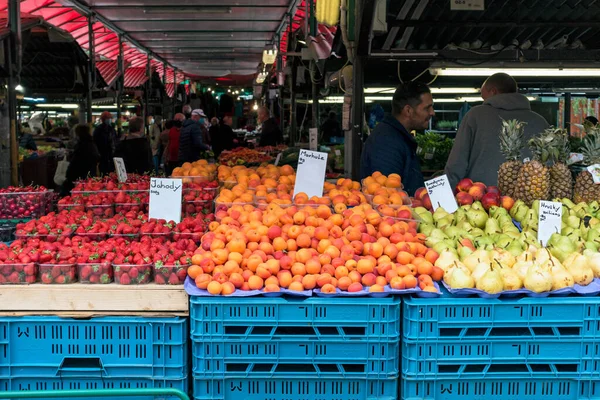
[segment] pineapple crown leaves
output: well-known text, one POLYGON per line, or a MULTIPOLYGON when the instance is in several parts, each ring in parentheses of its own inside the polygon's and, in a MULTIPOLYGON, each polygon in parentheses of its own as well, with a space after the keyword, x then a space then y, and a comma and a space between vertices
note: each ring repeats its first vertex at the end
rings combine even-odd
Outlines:
POLYGON ((500 134, 500 150, 508 161, 515 161, 519 159, 521 151, 524 146, 524 127, 526 123, 515 119, 511 120, 506 120, 502 119, 502 126, 500 134))
POLYGON ((584 157, 584 163, 590 165, 600 163, 600 140, 597 138, 600 136, 600 132, 597 130, 592 130, 586 134, 586 135, 583 139, 581 150, 580 150, 584 157))
POLYGON ((567 159, 570 152, 570 148, 567 131, 565 129, 553 128, 549 128, 530 140, 529 143, 534 159, 543 163, 551 162, 554 163, 564 163, 567 159))

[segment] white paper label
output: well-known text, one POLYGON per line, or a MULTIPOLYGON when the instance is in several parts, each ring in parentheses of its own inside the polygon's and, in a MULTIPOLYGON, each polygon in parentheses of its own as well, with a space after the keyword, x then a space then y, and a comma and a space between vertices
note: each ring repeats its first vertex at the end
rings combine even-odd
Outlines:
POLYGON ((334 151, 336 156, 341 156, 341 151, 339 149, 335 149, 335 151, 334 151))
POLYGON ((119 182, 126 182, 128 177, 127 174, 125 164, 123 158, 120 158, 117 157, 113 158, 114 163, 119 182))
POLYGON ((310 150, 315 151, 318 149, 318 128, 310 128, 309 131, 309 146, 310 150))
POLYGON ((275 166, 278 166, 282 156, 282 155, 281 151, 280 154, 279 152, 274 163, 275 166))
POLYGON ((174 221, 178 224, 181 220, 182 186, 183 184, 181 179, 151 178, 150 187, 149 210, 149 218, 159 219, 163 219, 167 221, 174 221))
POLYGON ((593 164, 595 165, 588 166, 587 169, 591 174, 593 178, 594 184, 599 184, 600 182, 600 164, 593 164))
POLYGON ((478 11, 482 11, 485 9, 484 4, 484 0, 451 0, 451 10, 457 10, 478 11))
POLYGON ((584 157, 583 154, 579 153, 570 153, 569 157, 567 161, 567 165, 569 165, 577 163, 583 161, 584 157))
POLYGON ((425 186, 429 195, 434 211, 438 208, 441 207, 449 213, 454 213, 458 208, 458 206, 450 184, 446 175, 443 175, 425 182, 425 186))
POLYGON ((524 164, 525 163, 530 162, 530 158, 528 157, 527 157, 523 159, 524 164))
POLYGON ((540 201, 539 210, 538 233, 538 239, 544 247, 553 233, 561 233, 562 225, 562 203, 558 202, 540 201))
POLYGON ((295 185, 294 190, 294 196, 301 192, 306 194, 309 198, 315 196, 322 197, 327 163, 328 154, 323 152, 318 152, 307 150, 300 150, 299 154, 295 185))

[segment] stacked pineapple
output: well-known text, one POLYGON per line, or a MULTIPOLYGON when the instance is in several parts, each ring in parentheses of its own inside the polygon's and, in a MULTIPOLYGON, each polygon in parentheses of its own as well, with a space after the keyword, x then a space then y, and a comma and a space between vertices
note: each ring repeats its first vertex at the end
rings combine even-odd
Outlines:
POLYGON ((529 146, 532 153, 532 160, 524 163, 519 172, 516 182, 515 197, 519 200, 524 201, 527 205, 531 205, 534 200, 547 200, 550 196, 550 172, 547 166, 545 165, 549 158, 550 153, 548 147, 550 141, 543 133, 529 141, 529 146))
POLYGON ((517 120, 502 120, 502 129, 499 137, 500 141, 500 150, 508 161, 501 165, 498 171, 498 187, 501 193, 511 197, 515 197, 515 192, 516 188, 515 183, 523 164, 520 160, 521 156, 521 152, 524 146, 523 140, 524 134, 524 127, 525 123, 517 120))
MULTIPOLYGON (((578 174, 575 181, 574 194, 573 198, 575 203, 584 202, 600 201, 600 185, 594 184, 592 175, 589 171, 585 170, 578 174)), ((583 139, 581 150, 580 150, 584 157, 584 163, 587 165, 591 165, 600 163, 600 129, 595 128, 587 130, 587 134, 583 139)))
POLYGON ((551 129, 546 130, 546 135, 551 138, 550 147, 550 158, 552 162, 550 169, 551 199, 561 199, 566 198, 571 199, 573 195, 573 180, 571 172, 566 164, 570 153, 570 147, 568 133, 566 129, 551 129))

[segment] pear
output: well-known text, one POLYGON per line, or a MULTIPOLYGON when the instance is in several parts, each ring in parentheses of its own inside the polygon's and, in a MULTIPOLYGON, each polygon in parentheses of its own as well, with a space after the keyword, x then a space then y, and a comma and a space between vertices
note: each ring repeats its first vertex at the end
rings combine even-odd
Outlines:
POLYGON ((465 273, 470 276, 471 275, 470 271, 464 264, 459 261, 454 261, 452 266, 450 266, 444 275, 443 279, 448 285, 452 274, 458 269, 462 270, 465 273))
POLYGON ((504 289, 504 281, 502 276, 500 272, 496 269, 490 268, 478 279, 476 277, 476 288, 491 294, 501 293, 504 289))
POLYGON ((579 228, 581 224, 581 220, 579 217, 575 216, 568 216, 566 222, 565 220, 566 225, 574 229, 575 229, 579 228))
POLYGON ((455 248, 455 243, 449 239, 443 239, 433 245, 432 249, 438 253, 438 254, 446 250, 454 250, 455 248))
POLYGON ((443 217, 436 221, 436 226, 441 229, 444 230, 452 225, 453 220, 450 215, 443 217))
POLYGON ((552 281, 552 291, 557 290, 568 287, 572 287, 574 284, 574 280, 572 275, 568 271, 563 268, 558 268, 551 271, 552 281))
POLYGON ((522 222, 526 217, 529 210, 529 208, 524 204, 522 204, 518 207, 513 206, 511 210, 511 216, 518 222, 522 222), (517 208, 513 214, 512 211, 514 209, 517 208))
POLYGON ((458 255, 460 259, 460 260, 464 260, 466 257, 474 252, 472 249, 466 246, 459 246, 458 251, 458 255))
POLYGON ((434 222, 432 213, 425 208, 423 207, 416 207, 413 211, 420 217, 421 221, 429 224, 433 224, 434 222))
POLYGON ((523 206, 527 207, 523 201, 522 200, 518 200, 512 205, 514 206, 510 209, 509 214, 512 218, 514 218, 516 213, 519 208, 523 206))
POLYGON ((475 288, 475 282, 472 276, 471 276, 461 268, 455 268, 452 272, 448 281, 447 280, 447 284, 451 287, 455 289, 466 288, 475 288))
POLYGON ((537 229, 538 221, 538 213, 532 208, 533 209, 529 209, 525 217, 522 221, 520 221, 523 228, 524 229, 531 227, 535 229, 537 229))
POLYGON ((513 238, 509 237, 509 236, 504 234, 500 234, 494 241, 496 247, 504 249, 508 248, 513 241, 513 238))
POLYGON ((438 207, 433 214, 433 220, 437 222, 437 221, 450 215, 443 207, 438 207))
POLYGON ((514 256, 509 252, 505 250, 501 249, 496 249, 491 252, 490 257, 491 259, 495 260, 504 266, 508 266, 510 269, 515 264, 516 260, 514 256))
POLYGON ((518 261, 514 264, 512 269, 516 272, 520 279, 524 280, 524 279, 528 272, 530 268, 532 268, 534 265, 533 261, 518 261))
POLYGON ((473 208, 466 213, 466 214, 468 222, 475 227, 482 229, 484 228, 488 219, 488 215, 483 209, 479 210, 473 208))
POLYGON ((499 223, 498 225, 498 221, 493 218, 489 218, 485 223, 485 227, 484 232, 489 235, 495 234, 498 233, 502 233, 502 228, 501 230, 499 223))
POLYGON ((450 251, 446 250, 439 253, 438 259, 436 260, 434 265, 442 269, 443 269, 445 273, 450 267, 454 265, 454 261, 457 261, 457 258, 455 254, 450 251))
POLYGON ((591 283, 594 277, 594 272, 590 266, 586 257, 581 254, 577 253, 573 253, 565 260, 563 264, 564 264, 573 277, 574 281, 579 285, 586 286, 591 283))
POLYGON ((419 225, 419 232, 424 234, 428 237, 435 228, 436 227, 432 224, 426 223, 421 222, 419 225))
POLYGON ((523 280, 524 287, 529 290, 538 293, 546 292, 551 290, 553 285, 553 279, 551 274, 543 269, 536 265, 531 266, 523 280))
POLYGON ((588 265, 590 266, 594 273, 594 277, 599 278, 600 278, 600 254, 596 251, 588 249, 584 250, 583 254, 588 260, 588 265))
POLYGON ((517 290, 522 288, 523 286, 522 280, 515 271, 510 268, 503 267, 505 268, 500 268, 500 272, 502 277, 504 286, 504 290, 517 290))
POLYGON ((567 209, 571 209, 576 206, 575 205, 569 198, 563 198, 561 201, 565 207, 569 208, 567 209))
POLYGON ((518 240, 514 240, 506 249, 512 256, 516 257, 521 254, 522 254, 523 250, 523 248, 521 244, 518 240))
POLYGON ((598 252, 599 250, 599 246, 597 243, 593 242, 586 242, 585 241, 584 246, 586 250, 590 250, 594 252, 598 252))
POLYGON ((473 238, 482 237, 485 235, 485 234, 482 229, 478 228, 473 228, 470 232, 470 233, 473 238))
POLYGON ((491 269, 491 263, 489 262, 479 262, 474 269, 471 273, 471 274, 477 283, 483 275, 489 270, 491 269))
POLYGON ((461 222, 466 221, 466 210, 463 208, 461 207, 457 209, 454 214, 454 222, 456 225, 461 222))
POLYGON ((475 201, 471 206, 471 210, 485 211, 484 207, 483 207, 481 202, 479 201, 475 201))

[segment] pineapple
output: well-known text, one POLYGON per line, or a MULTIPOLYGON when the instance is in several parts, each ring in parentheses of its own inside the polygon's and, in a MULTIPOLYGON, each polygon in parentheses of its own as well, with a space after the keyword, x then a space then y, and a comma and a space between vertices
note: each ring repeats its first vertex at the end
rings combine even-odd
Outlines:
POLYGON ((555 199, 572 198, 573 190, 573 178, 571 172, 567 166, 566 163, 570 153, 570 145, 567 131, 564 129, 551 129, 546 130, 547 135, 551 138, 550 150, 550 158, 554 164, 550 168, 551 198, 555 199))
POLYGON ((542 135, 530 140, 529 143, 533 156, 533 160, 525 163, 519 173, 517 180, 516 198, 523 201, 530 206, 534 200, 547 200, 550 196, 550 174, 549 170, 545 165, 550 155, 547 147, 549 140, 542 135))
POLYGON ((520 159, 521 151, 524 146, 523 142, 524 130, 524 123, 517 120, 503 120, 501 132, 499 137, 500 141, 500 150, 507 160, 499 167, 498 174, 498 187, 501 193, 511 197, 515 196, 516 183, 519 172, 523 165, 520 159))
MULTIPOLYGON (((595 185, 590 171, 584 170, 577 175, 575 182, 573 199, 575 203, 585 202, 589 203, 595 200, 600 200, 600 185, 595 185)), ((581 150, 580 150, 584 157, 584 164, 591 165, 600 163, 600 132, 596 129, 587 132, 586 136, 583 139, 581 150)))

